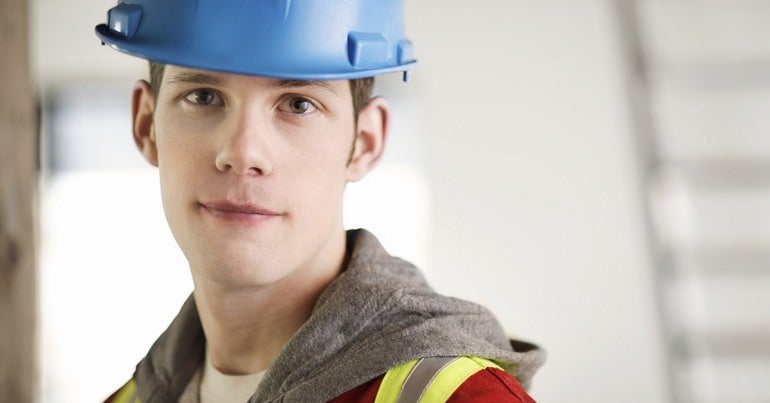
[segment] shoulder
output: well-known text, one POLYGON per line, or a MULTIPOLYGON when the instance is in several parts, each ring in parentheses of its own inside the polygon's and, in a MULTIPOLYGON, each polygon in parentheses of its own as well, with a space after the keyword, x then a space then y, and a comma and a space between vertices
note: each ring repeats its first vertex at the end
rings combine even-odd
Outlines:
POLYGON ((338 397, 332 401, 337 403, 352 402, 363 402, 386 403, 401 401, 442 401, 458 403, 481 402, 490 401, 508 403, 533 403, 534 401, 514 377, 504 371, 491 361, 476 357, 431 357, 413 361, 391 369, 385 374, 338 397))
POLYGON ((463 382, 453 393, 447 401, 456 403, 469 402, 491 401, 498 402, 511 402, 534 403, 534 401, 515 378, 509 374, 498 368, 486 368, 477 372, 463 382))

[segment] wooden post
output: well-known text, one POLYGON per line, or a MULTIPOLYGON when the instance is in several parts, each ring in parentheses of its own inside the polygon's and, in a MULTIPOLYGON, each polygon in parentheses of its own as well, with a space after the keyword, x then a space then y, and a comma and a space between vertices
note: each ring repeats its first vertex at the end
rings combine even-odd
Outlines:
POLYGON ((35 251, 37 168, 37 128, 35 122, 35 110, 29 73, 28 0, 1 0, 0 5, 0 284, 0 401, 27 403, 35 401, 37 392, 36 315, 36 266, 35 251))

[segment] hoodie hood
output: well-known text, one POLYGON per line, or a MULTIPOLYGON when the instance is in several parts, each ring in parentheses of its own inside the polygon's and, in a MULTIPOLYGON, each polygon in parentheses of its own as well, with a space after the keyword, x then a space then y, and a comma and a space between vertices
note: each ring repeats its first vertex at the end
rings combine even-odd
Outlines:
MULTIPOLYGON (((348 249, 350 253, 347 268, 321 295, 310 318, 287 344, 268 370, 250 402, 302 402, 310 397, 318 401, 327 401, 379 376, 394 367, 417 358, 440 356, 476 356, 491 359, 518 379, 527 388, 534 373, 544 362, 544 352, 532 344, 508 340, 500 325, 488 310, 476 304, 454 298, 442 296, 433 292, 417 269, 406 261, 390 256, 373 235, 363 229, 348 232, 348 249)), ((205 341, 193 299, 189 298, 180 313, 139 364, 135 376, 140 397, 146 403, 176 401, 202 361, 205 341)))

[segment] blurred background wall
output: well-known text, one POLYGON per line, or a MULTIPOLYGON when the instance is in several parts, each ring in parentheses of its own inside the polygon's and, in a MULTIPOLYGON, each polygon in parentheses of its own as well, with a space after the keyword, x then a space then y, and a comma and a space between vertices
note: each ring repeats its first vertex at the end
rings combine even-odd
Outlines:
MULTIPOLYGON (((498 315, 510 335, 542 344, 549 357, 530 391, 541 402, 770 402, 770 391, 762 380, 770 379, 769 326, 770 224, 767 220, 770 80, 769 3, 762 1, 567 0, 478 2, 406 0, 407 32, 415 44, 420 65, 405 86, 396 76, 379 79, 377 91, 392 99, 395 123, 387 158, 371 177, 350 187, 346 225, 371 227, 390 251, 419 263, 439 291, 483 303, 498 315)), ((92 27, 103 20, 112 0, 33 0, 34 64, 44 110, 46 178, 43 191, 43 227, 41 275, 41 401, 93 401, 105 397, 130 376, 134 367, 192 289, 186 266, 166 228, 157 191, 157 176, 134 150, 130 139, 128 95, 134 79, 147 75, 145 63, 98 45, 92 27)))

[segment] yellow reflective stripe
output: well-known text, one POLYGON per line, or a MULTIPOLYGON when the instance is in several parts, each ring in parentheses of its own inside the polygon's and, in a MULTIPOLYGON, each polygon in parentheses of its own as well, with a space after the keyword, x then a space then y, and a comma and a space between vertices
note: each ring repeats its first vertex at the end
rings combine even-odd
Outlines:
POLYGON ((420 399, 420 403, 425 403, 446 402, 451 396, 466 380, 479 371, 489 367, 501 368, 499 366, 488 360, 476 357, 461 357, 448 365, 437 374, 425 390, 420 399))
POLYGON ((393 368, 386 373, 382 381, 375 399, 375 403, 392 403, 396 402, 401 391, 402 386, 416 364, 420 360, 414 360, 393 368))
POLYGON ((502 370, 504 369, 492 361, 490 360, 478 357, 466 357, 472 360, 481 366, 485 368, 493 367, 502 370))
POLYGON ((120 389, 116 397, 113 401, 113 403, 139 403, 141 402, 136 394, 136 384, 134 380, 135 379, 131 379, 120 389))

